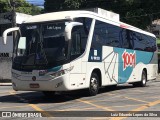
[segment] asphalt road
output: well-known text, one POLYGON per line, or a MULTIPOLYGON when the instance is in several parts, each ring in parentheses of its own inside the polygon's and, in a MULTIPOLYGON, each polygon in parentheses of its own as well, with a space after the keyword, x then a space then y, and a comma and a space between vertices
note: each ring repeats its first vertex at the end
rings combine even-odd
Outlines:
POLYGON ((128 120, 136 119, 145 120, 147 119, 160 120, 160 76, 158 79, 147 83, 147 87, 134 87, 131 85, 120 85, 115 88, 102 88, 99 94, 91 97, 87 96, 86 91, 78 91, 68 92, 56 93, 55 97, 50 98, 46 98, 41 92, 23 91, 14 91, 11 86, 0 86, 0 117, 3 113, 3 119, 11 119, 10 116, 14 119, 23 119, 20 117, 32 117, 32 119, 40 119, 35 117, 47 116, 42 119, 47 119, 47 117, 50 119, 60 119, 68 120, 72 119, 95 120, 99 119, 100 120, 119 120, 123 119, 128 120), (143 117, 147 115, 149 117, 143 117), (37 112, 41 111, 41 113, 37 112))

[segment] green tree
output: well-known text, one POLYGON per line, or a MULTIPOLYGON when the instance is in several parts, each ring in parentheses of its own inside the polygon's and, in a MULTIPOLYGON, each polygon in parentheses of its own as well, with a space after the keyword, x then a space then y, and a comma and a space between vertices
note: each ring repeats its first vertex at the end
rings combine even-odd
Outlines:
POLYGON ((64 4, 65 0, 51 0, 53 1, 49 0, 45 0, 44 5, 44 9, 45 7, 44 11, 47 12, 52 12, 64 10, 64 4))
MULTIPOLYGON (((16 12, 19 12, 33 15, 40 14, 42 10, 42 8, 32 5, 28 3, 24 0, 15 0, 16 4, 16 12)), ((0 13, 9 12, 12 10, 10 4, 9 5, 8 0, 0 0, 0 13)))
POLYGON ((140 28, 145 29, 149 26, 150 26, 152 21, 156 19, 160 18, 160 10, 159 8, 160 4, 160 0, 146 0, 148 1, 144 0, 126 0, 126 2, 128 6, 126 13, 121 19, 123 21, 132 25, 136 26, 140 28))
POLYGON ((53 1, 49 0, 45 0, 44 7, 45 12, 51 12, 65 10, 69 10, 82 9, 86 9, 96 7, 106 8, 110 9, 113 4, 111 4, 116 2, 116 0, 55 0, 53 1))
POLYGON ((0 0, 0 13, 2 13, 8 11, 9 11, 9 6, 7 0, 0 0))

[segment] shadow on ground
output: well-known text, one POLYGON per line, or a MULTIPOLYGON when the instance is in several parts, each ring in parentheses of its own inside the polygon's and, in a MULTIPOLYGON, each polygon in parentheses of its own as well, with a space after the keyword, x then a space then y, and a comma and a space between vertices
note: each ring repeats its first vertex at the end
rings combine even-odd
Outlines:
MULTIPOLYGON (((35 104, 44 103, 42 104, 47 103, 61 103, 70 101, 85 97, 91 97, 93 96, 88 96, 87 91, 88 90, 76 90, 78 91, 62 92, 57 92, 54 96, 50 97, 49 98, 44 96, 43 93, 39 92, 28 92, 18 93, 18 92, 12 95, 11 94, 9 95, 0 96, 0 102, 5 103, 26 103, 35 104)), ((135 88, 131 85, 127 85, 123 86, 110 86, 102 88, 100 90, 98 95, 100 95, 104 93, 121 90, 129 89, 133 89, 135 88)))

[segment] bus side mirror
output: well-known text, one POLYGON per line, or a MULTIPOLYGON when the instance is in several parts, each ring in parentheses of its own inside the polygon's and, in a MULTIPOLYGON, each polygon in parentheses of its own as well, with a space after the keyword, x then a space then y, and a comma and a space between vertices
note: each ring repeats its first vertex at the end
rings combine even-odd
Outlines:
POLYGON ((77 22, 71 22, 70 24, 69 22, 65 28, 65 36, 66 40, 70 40, 72 36, 71 33, 72 29, 74 26, 78 26, 83 25, 83 23, 77 22))
POLYGON ((18 31, 19 29, 19 27, 13 27, 15 28, 10 28, 5 30, 3 33, 2 40, 3 38, 3 43, 6 44, 7 42, 7 34, 11 32, 18 31))

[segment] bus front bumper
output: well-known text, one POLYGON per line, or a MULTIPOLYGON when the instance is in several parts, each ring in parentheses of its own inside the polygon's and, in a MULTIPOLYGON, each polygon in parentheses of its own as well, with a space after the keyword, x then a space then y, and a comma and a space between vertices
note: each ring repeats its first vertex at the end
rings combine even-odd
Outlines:
POLYGON ((31 77, 30 79, 22 80, 12 77, 12 85, 14 90, 19 91, 19 90, 22 91, 66 91, 70 90, 69 87, 69 73, 67 74, 62 75, 64 76, 60 76, 56 78, 48 80, 34 80, 36 81, 31 80, 31 77))

